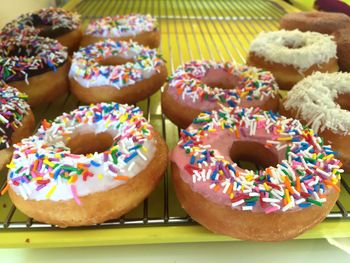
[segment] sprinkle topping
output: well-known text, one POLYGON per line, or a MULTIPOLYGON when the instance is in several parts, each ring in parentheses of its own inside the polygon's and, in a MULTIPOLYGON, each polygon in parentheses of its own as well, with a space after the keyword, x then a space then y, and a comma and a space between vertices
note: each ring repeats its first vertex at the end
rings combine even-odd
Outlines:
POLYGON ((304 71, 316 64, 321 64, 326 63, 331 59, 336 57, 336 44, 331 36, 314 32, 302 32, 298 30, 289 31, 283 30, 272 32, 262 32, 255 38, 251 44, 250 51, 251 52, 256 54, 256 56, 263 57, 267 62, 280 63, 286 65, 290 65, 301 71, 304 71))
POLYGON ((180 170, 181 177, 196 191, 218 203, 229 205, 234 209, 260 211, 268 213, 304 208, 314 205, 322 206, 331 190, 339 191, 338 184, 342 170, 340 161, 334 158, 334 153, 330 146, 324 145, 322 139, 308 129, 304 129, 298 120, 289 119, 257 108, 238 108, 223 107, 219 110, 200 114, 189 128, 181 131, 180 140, 172 155, 172 161, 176 163, 180 170), (247 141, 254 141, 263 145, 278 156, 279 162, 276 167, 270 167, 256 171, 241 168, 230 159, 230 147, 236 140, 247 141))
POLYGON ((270 72, 260 69, 243 65, 235 65, 230 62, 222 63, 218 63, 210 61, 191 61, 177 68, 173 75, 169 79, 169 87, 168 92, 181 100, 185 103, 194 105, 202 110, 214 109, 218 103, 233 107, 241 103, 242 100, 260 100, 277 95, 278 87, 273 76, 270 72), (237 85, 231 89, 224 89, 216 87, 212 88, 202 82, 209 70, 217 70, 222 70, 237 79, 237 85), (210 105, 205 105, 205 103, 210 105))
POLYGON ((41 9, 35 12, 27 13, 20 16, 16 19, 4 26, 2 30, 3 34, 12 34, 16 31, 22 32, 24 30, 31 34, 35 35, 40 34, 41 30, 38 26, 50 26, 50 30, 65 29, 71 31, 77 29, 80 25, 80 17, 77 13, 68 11, 62 8, 55 8, 51 7, 41 9))
POLYGON ((54 201, 74 199, 80 205, 79 197, 101 191, 106 191, 125 183, 129 179, 136 175, 147 166, 155 151, 155 142, 152 136, 152 127, 143 116, 141 110, 137 107, 113 103, 102 103, 90 106, 82 106, 68 114, 66 113, 56 118, 52 123, 44 121, 36 134, 15 145, 14 156, 9 166, 8 182, 13 190, 24 198, 34 200, 44 200, 48 199, 54 201), (71 138, 79 134, 94 132, 95 134, 108 133, 113 137, 113 145, 108 149, 100 153, 82 154, 74 154, 68 146, 71 138))
POLYGON ((157 30, 157 24, 156 19, 149 15, 135 14, 128 15, 119 15, 112 17, 108 16, 91 21, 88 25, 85 32, 86 35, 90 35, 107 38, 108 37, 121 37, 134 36, 143 32, 149 32, 157 30))
POLYGON ((153 75, 160 72, 160 68, 165 64, 164 60, 158 55, 156 50, 141 46, 135 42, 115 41, 108 39, 80 49, 79 51, 74 53, 72 64, 69 75, 86 88, 106 85, 115 87, 117 89, 121 89, 127 86, 134 84, 139 81, 149 78, 153 75), (130 61, 120 65, 101 65, 100 62, 111 57, 118 57, 130 61))
POLYGON ((30 109, 29 105, 26 102, 28 98, 26 94, 20 92, 16 89, 12 87, 8 86, 4 86, 0 83, 0 150, 8 148, 11 146, 11 136, 15 129, 22 125, 22 121, 30 109))
POLYGON ((342 108, 336 101, 337 98, 343 94, 350 94, 350 73, 344 73, 340 72, 332 73, 324 73, 316 72, 297 83, 288 94, 283 106, 288 110, 295 110, 299 115, 303 119, 316 131, 321 131, 328 129, 340 134, 350 134, 350 112, 342 108))
POLYGON ((0 42, 0 78, 6 82, 25 80, 28 85, 28 78, 31 76, 37 75, 51 70, 56 71, 58 67, 65 63, 67 59, 67 53, 66 48, 61 45, 58 41, 52 39, 35 36, 18 36, 4 39, 0 42))

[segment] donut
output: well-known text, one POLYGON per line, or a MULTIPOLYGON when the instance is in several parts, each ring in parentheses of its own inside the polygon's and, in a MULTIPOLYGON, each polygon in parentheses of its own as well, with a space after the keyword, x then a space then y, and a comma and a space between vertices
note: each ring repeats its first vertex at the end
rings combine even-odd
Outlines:
POLYGON ((218 109, 220 104, 233 107, 239 105, 246 107, 259 107, 268 110, 277 111, 279 99, 277 83, 270 72, 260 69, 243 65, 236 65, 231 62, 222 63, 218 63, 210 61, 191 61, 179 67, 178 67, 171 77, 162 94, 162 109, 166 116, 174 123, 182 128, 186 128, 200 112, 210 110, 218 109))
POLYGON ((8 175, 8 190, 10 198, 18 209, 28 216, 40 222, 57 225, 61 227, 91 225, 120 217, 135 207, 146 198, 149 193, 154 189, 162 177, 167 165, 167 148, 165 142, 146 120, 139 108, 115 103, 103 103, 89 106, 82 106, 70 113, 58 117, 51 123, 45 120, 36 134, 14 145, 14 152, 8 175))
POLYGON ((137 14, 131 14, 129 15, 119 15, 112 17, 109 16, 92 20, 88 25, 83 35, 81 46, 86 46, 108 38, 118 41, 127 41, 131 40, 137 42, 142 45, 152 48, 157 48, 160 44, 160 33, 158 30, 156 19, 149 15, 137 14))
POLYGON ((57 40, 64 46, 68 47, 69 54, 78 49, 82 36, 80 17, 77 13, 71 12, 61 8, 55 8, 51 7, 41 9, 34 12, 23 14, 16 19, 4 26, 1 33, 11 35, 18 34, 22 34, 25 30, 25 34, 36 35, 52 38, 57 40))
POLYGON ((310 12, 303 12, 289 13, 285 15, 281 18, 280 25, 280 29, 292 30, 297 29, 304 32, 310 31, 317 32, 324 34, 332 34, 334 31, 350 26, 350 18, 346 14, 326 12, 312 11, 310 12))
POLYGON ((80 49, 79 51, 74 53, 72 63, 69 74, 70 87, 73 94, 80 100, 85 103, 109 102, 114 101, 121 103, 135 103, 150 96, 158 90, 166 80, 167 72, 165 62, 155 50, 140 45, 135 42, 117 41, 107 39, 80 49))
POLYGON ((337 51, 338 63, 341 71, 343 71, 350 72, 350 27, 348 28, 341 29, 333 33, 334 38, 337 44, 337 51))
POLYGON ((7 163, 11 160, 12 152, 13 151, 12 144, 19 142, 23 138, 28 137, 32 132, 34 128, 34 117, 28 104, 27 103, 27 96, 16 89, 12 87, 5 85, 0 82, 0 170, 2 170, 7 163))
POLYGON ((261 241, 278 241, 290 239, 299 235, 323 220, 333 207, 339 195, 339 181, 342 170, 340 161, 335 159, 331 147, 324 144, 321 138, 314 134, 312 130, 303 127, 298 120, 291 119, 257 108, 224 107, 216 111, 201 113, 186 130, 181 131, 179 142, 171 154, 173 181, 177 196, 182 206, 193 219, 211 231, 239 239, 261 241), (237 160, 254 162, 263 168, 257 170, 245 169, 237 165, 237 160))
POLYGON ((306 78, 297 84, 288 94, 282 105, 282 112, 289 116, 300 119, 303 123, 308 125, 314 130, 318 132, 332 147, 339 154, 339 158, 344 164, 346 170, 350 168, 350 152, 348 146, 350 142, 350 105, 349 100, 350 96, 350 73, 342 73, 316 73, 306 78))
POLYGON ((249 52, 247 60, 247 64, 268 70, 274 75, 278 84, 280 89, 289 90, 300 80, 316 71, 325 72, 334 72, 338 71, 336 51, 336 45, 331 36, 314 32, 302 32, 298 30, 289 31, 283 30, 278 31, 265 33, 265 32, 260 33, 252 43, 249 52))
POLYGON ((69 64, 67 50, 56 40, 35 36, 17 36, 9 38, 3 38, 0 42, 0 79, 23 92, 29 96, 28 103, 32 106, 36 106, 43 103, 47 103, 53 101, 60 95, 64 94, 68 88, 69 83, 68 78, 69 64))
POLYGON ((348 0, 316 0, 315 4, 315 8, 321 10, 333 12, 340 12, 350 16, 350 1, 348 0))

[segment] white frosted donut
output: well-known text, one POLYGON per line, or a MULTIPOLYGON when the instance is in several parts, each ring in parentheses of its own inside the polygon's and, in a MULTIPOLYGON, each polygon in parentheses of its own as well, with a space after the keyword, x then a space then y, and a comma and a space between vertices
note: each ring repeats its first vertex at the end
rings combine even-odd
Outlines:
POLYGON ((156 185, 166 166, 166 153, 158 150, 161 141, 156 133, 143 116, 139 108, 115 103, 104 103, 90 106, 82 106, 68 114, 66 113, 58 117, 51 123, 44 121, 36 134, 16 144, 12 161, 9 165, 8 182, 10 189, 10 195, 16 206, 28 215, 40 221, 66 226, 73 225, 83 225, 101 222, 121 215, 137 205, 156 185), (158 172, 149 173, 150 179, 146 183, 150 185, 150 189, 136 193, 131 192, 124 198, 132 200, 129 208, 121 208, 123 201, 115 200, 116 204, 109 208, 101 196, 106 193, 105 198, 113 198, 113 192, 119 189, 122 191, 130 183, 140 180, 140 175, 148 169, 153 161, 156 153, 157 155, 158 172), (101 202, 98 218, 93 219, 86 215, 95 211, 101 202), (46 204, 50 212, 40 212, 46 204), (93 143, 99 150, 88 148, 93 143), (89 142, 80 138, 89 138, 89 142), (139 194, 143 196, 135 199, 139 194), (87 147, 89 152, 85 152, 87 147))
POLYGON ((155 49, 150 49, 140 45, 135 42, 117 41, 109 39, 85 47, 74 53, 72 63, 69 74, 72 92, 82 101, 89 103, 93 102, 112 101, 114 100, 123 103, 134 103, 149 96, 159 89, 166 79, 166 70, 164 61, 155 49), (95 95, 91 88, 108 87, 114 94, 107 93, 105 97, 101 88, 95 95), (103 60, 116 59, 122 61, 122 64, 118 63, 113 63, 104 65, 103 60), (135 89, 129 94, 123 94, 123 89, 135 89), (95 100, 92 96, 104 96, 95 100), (89 98, 89 92, 89 88, 91 93, 89 98))
POLYGON ((109 16, 96 19, 91 21, 88 25, 84 33, 82 41, 80 46, 85 46, 99 41, 103 39, 110 38, 116 40, 132 40, 141 44, 153 48, 157 48, 160 44, 160 33, 157 27, 157 23, 156 19, 149 15, 139 14, 132 14, 128 15, 119 15, 112 17, 109 16))
POLYGON ((336 57, 336 45, 331 36, 314 32, 302 32, 298 30, 289 31, 283 30, 272 32, 263 32, 259 34, 251 44, 250 51, 270 62, 279 63, 286 65, 291 65, 300 71, 304 71, 314 65, 322 64, 327 62, 332 58, 336 57))
POLYGON ((143 32, 150 32, 156 29, 157 27, 156 19, 150 15, 134 14, 128 15, 119 15, 112 17, 109 16, 97 19, 90 22, 87 27, 84 34, 88 35, 92 35, 98 37, 108 38, 121 37, 125 37, 134 36, 143 32))

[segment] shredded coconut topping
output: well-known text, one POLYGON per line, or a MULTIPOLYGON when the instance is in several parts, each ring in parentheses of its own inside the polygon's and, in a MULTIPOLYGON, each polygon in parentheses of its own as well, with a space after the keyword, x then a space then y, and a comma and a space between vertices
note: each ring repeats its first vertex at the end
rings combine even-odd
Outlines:
POLYGON ((350 73, 323 73, 317 72, 312 75, 304 79, 294 86, 294 88, 289 92, 284 105, 287 110, 296 110, 299 116, 308 122, 315 131, 323 131, 325 128, 337 133, 350 134, 350 112, 341 108, 335 101, 341 94, 350 93, 350 73))
POLYGON ((331 36, 314 32, 302 32, 298 30, 289 31, 283 30, 272 32, 261 32, 252 43, 250 48, 250 52, 255 53, 257 56, 262 57, 267 61, 284 64, 285 65, 290 65, 301 71, 305 71, 313 65, 326 63, 331 59, 336 57, 336 44, 331 36))

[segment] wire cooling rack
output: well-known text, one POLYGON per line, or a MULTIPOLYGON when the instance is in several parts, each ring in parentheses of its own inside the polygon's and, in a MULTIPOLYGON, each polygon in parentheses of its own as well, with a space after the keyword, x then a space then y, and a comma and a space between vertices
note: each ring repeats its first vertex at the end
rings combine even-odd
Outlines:
MULTIPOLYGON (((209 59, 217 61, 225 61, 229 60, 244 64, 248 48, 251 41, 259 32, 277 30, 280 17, 287 12, 281 7, 282 3, 277 1, 247 0, 224 1, 208 0, 180 0, 176 1, 148 0, 83 0, 76 4, 67 3, 75 11, 81 14, 84 26, 91 19, 109 15, 136 13, 148 13, 158 18, 162 41, 159 51, 167 61, 169 74, 179 65, 186 61, 194 59, 209 59)), ((170 177, 170 170, 168 169, 162 182, 156 190, 136 209, 119 219, 88 227, 70 229, 118 228, 129 226, 140 227, 159 225, 192 225, 196 223, 191 220, 181 208, 175 196, 170 177)), ((0 197, 0 231, 8 231, 12 229, 24 229, 28 230, 41 229, 56 229, 58 227, 37 222, 25 216, 13 206, 7 195, 0 197)), ((150 98, 137 104, 143 109, 147 118, 164 137, 170 149, 174 146, 178 139, 178 128, 174 125, 162 114, 160 104, 160 92, 150 98)), ((34 113, 39 124, 43 118, 52 119, 60 114, 74 109, 81 103, 69 94, 64 97, 59 98, 53 103, 35 108, 34 113)), ((342 192, 340 197, 326 221, 336 218, 341 219, 349 219, 350 207, 350 181, 346 175, 341 183, 342 192)), ((5 187, 6 177, 4 173, 0 178, 0 188, 5 187)))

